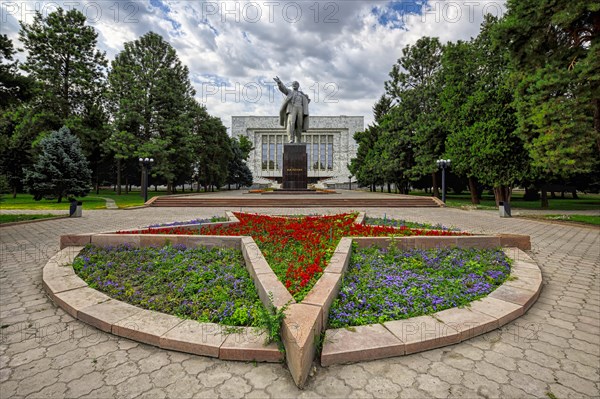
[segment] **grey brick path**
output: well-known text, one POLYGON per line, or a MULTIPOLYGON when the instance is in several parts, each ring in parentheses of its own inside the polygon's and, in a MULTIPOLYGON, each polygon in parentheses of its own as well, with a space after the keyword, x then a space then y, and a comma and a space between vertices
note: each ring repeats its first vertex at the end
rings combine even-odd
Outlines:
MULTIPOLYGON (((158 222, 221 215, 225 209, 155 209, 84 211, 84 218, 58 220, 0 228, 0 397, 102 398, 123 397, 163 398, 208 397, 234 398, 239 397, 367 397, 371 398, 480 397, 598 397, 600 388, 600 252, 600 229, 557 225, 520 219, 501 219, 493 212, 440 209, 367 209, 368 214, 442 223, 478 232, 510 232, 532 235, 532 254, 541 266, 545 283, 540 299, 526 315, 503 328, 457 345, 408 356, 364 363, 323 368, 318 365, 304 392, 297 389, 284 365, 229 362, 162 350, 103 333, 75 320, 50 302, 42 289, 41 270, 47 259, 57 251, 59 235, 131 228, 158 222)), ((249 211, 276 213, 301 213, 299 209, 243 209, 249 211)), ((337 209, 322 209, 321 213, 336 213, 337 209)))

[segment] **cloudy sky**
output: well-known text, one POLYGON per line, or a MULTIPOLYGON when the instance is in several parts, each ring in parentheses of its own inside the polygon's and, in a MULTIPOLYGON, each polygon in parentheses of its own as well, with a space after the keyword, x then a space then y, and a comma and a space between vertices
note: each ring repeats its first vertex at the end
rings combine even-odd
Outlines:
POLYGON ((138 1, 85 1, 81 0, 53 1, 0 1, 0 33, 9 35, 18 48, 19 21, 32 22, 35 9, 46 15, 60 6, 66 9, 76 8, 83 12, 98 32, 98 45, 111 61, 127 41, 132 41, 151 30, 160 34, 174 47, 183 63, 189 67, 191 80, 196 89, 198 101, 206 105, 209 112, 221 118, 226 126, 230 126, 232 115, 277 115, 282 96, 274 85, 273 77, 278 76, 288 85, 294 80, 299 81, 301 88, 311 99, 311 115, 364 115, 366 125, 372 121, 372 105, 383 93, 384 82, 404 47, 422 36, 437 36, 443 43, 476 36, 485 13, 500 15, 504 12, 504 0, 442 1, 352 1, 207 1, 199 0, 177 1, 158 0, 138 1))

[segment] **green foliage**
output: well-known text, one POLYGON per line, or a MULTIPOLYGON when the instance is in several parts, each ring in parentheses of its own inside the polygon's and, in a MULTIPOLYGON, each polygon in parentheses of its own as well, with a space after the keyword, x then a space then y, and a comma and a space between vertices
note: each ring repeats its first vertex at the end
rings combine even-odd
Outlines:
POLYGON ((151 173, 165 178, 170 188, 182 172, 189 171, 194 149, 189 144, 189 135, 192 125, 191 109, 194 103, 193 96, 195 92, 190 83, 188 68, 181 63, 174 48, 158 34, 149 32, 137 40, 125 43, 123 51, 119 53, 111 64, 112 68, 108 76, 110 108, 114 118, 114 131, 108 142, 108 148, 113 151, 117 159, 125 159, 143 157, 151 157, 156 160, 151 173))
POLYGON ((39 144, 41 152, 36 162, 31 169, 27 170, 24 184, 37 201, 43 198, 58 198, 59 203, 63 197, 72 196, 85 196, 90 191, 91 179, 91 173, 86 159, 82 152, 79 139, 70 133, 68 128, 64 127, 42 139, 39 144))
POLYGON ((349 266, 343 280, 339 295, 332 304, 329 317, 330 327, 337 328, 379 323, 430 314, 446 309, 466 305, 470 302, 486 295, 504 282, 510 275, 510 261, 502 250, 451 248, 400 250, 394 244, 385 250, 375 247, 359 249, 354 245, 349 266))
POLYGON ((600 7, 596 2, 560 0, 555 1, 521 0, 510 0, 507 4, 507 13, 495 35, 498 46, 507 47, 510 53, 515 85, 515 106, 517 111, 518 125, 517 131, 524 141, 532 161, 532 178, 546 180, 558 177, 564 179, 577 174, 590 173, 598 167, 600 150, 600 47, 598 27, 600 7))
POLYGON ((86 17, 80 11, 73 9, 65 12, 61 7, 54 12, 50 13, 45 17, 37 11, 32 24, 21 23, 20 39, 28 53, 26 62, 21 66, 37 81, 37 96, 45 110, 51 111, 63 118, 62 123, 73 114, 81 115, 85 112, 85 108, 97 102, 104 88, 104 79, 107 62, 104 54, 96 49, 97 34, 93 27, 85 25, 86 17))
POLYGON ((112 248, 104 248, 87 245, 74 261, 73 267, 77 274, 93 288, 97 289, 116 299, 144 308, 203 322, 213 322, 233 326, 260 326, 259 315, 265 311, 251 278, 244 264, 243 256, 239 250, 223 248, 188 248, 168 245, 161 247, 132 248, 125 245, 112 248))
POLYGON ((285 305, 278 309, 273 304, 273 293, 269 291, 269 306, 260 308, 258 314, 258 323, 257 327, 264 329, 266 333, 266 339, 265 344, 268 344, 272 342, 276 342, 280 350, 283 351, 283 344, 281 336, 281 330, 284 318, 285 318, 285 312, 291 303, 291 301, 285 304, 285 305))
POLYGON ((18 68, 19 62, 13 59, 16 52, 11 41, 7 35, 0 35, 0 112, 10 105, 30 100, 32 93, 33 80, 29 77, 24 76, 18 73, 18 68))
MULTIPOLYGON (((244 154, 242 147, 242 141, 232 137, 231 142, 232 157, 229 161, 227 169, 228 169, 227 183, 236 185, 237 187, 244 186, 251 186, 253 182, 253 178, 252 173, 245 161, 244 154)), ((248 139, 244 136, 240 136, 240 139, 246 139, 248 142, 243 144, 245 147, 249 143, 248 139)))

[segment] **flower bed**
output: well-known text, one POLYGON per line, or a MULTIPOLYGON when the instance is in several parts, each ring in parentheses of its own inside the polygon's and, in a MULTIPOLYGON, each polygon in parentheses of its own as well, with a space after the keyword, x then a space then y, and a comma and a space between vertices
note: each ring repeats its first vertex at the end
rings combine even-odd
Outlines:
POLYGON ((467 234, 446 231, 414 229, 402 227, 362 225, 354 223, 357 213, 349 213, 327 216, 309 216, 293 217, 271 216, 241 213, 233 213, 241 221, 235 225, 208 226, 192 231, 177 227, 140 230, 120 233, 155 234, 188 234, 238 236, 251 236, 256 242, 274 272, 294 297, 296 301, 301 301, 310 290, 321 275, 341 237, 351 237, 366 236, 370 237, 391 236, 409 236, 418 235, 437 236, 460 235, 467 234))
POLYGON ((417 249, 402 251, 392 246, 388 249, 371 248, 359 249, 355 246, 349 267, 344 278, 338 298, 333 303, 329 316, 330 327, 335 328, 372 324, 424 315, 450 308, 463 306, 490 293, 504 282, 510 274, 510 261, 501 249, 493 250, 447 248, 424 250, 417 249))
POLYGON ((148 228, 167 227, 173 226, 190 225, 198 225, 217 222, 222 222, 227 221, 227 218, 223 217, 214 216, 209 219, 200 219, 200 218, 187 221, 181 221, 183 222, 178 221, 169 223, 156 224, 148 226, 148 228))
POLYGON ((125 245, 105 248, 87 245, 76 258, 73 264, 74 270, 89 286, 117 299, 139 307, 204 322, 212 322, 235 326, 261 326, 260 318, 265 310, 258 296, 252 280, 244 265, 244 260, 240 251, 226 248, 217 248, 209 249, 202 247, 187 249, 183 246, 174 246, 134 248, 125 245))
POLYGON ((434 225, 426 223, 422 223, 412 222, 401 219, 391 219, 386 217, 380 218, 370 217, 366 216, 364 222, 365 224, 372 225, 403 227, 421 229, 428 229, 450 231, 460 231, 459 229, 452 227, 447 227, 440 224, 434 225))

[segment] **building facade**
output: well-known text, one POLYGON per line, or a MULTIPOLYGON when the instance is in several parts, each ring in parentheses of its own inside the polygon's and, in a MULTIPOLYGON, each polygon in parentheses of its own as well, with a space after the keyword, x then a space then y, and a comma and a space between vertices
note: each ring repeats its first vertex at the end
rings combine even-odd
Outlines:
MULTIPOLYGON (((309 183, 324 183, 328 184, 347 183, 350 173, 347 166, 352 158, 356 156, 357 145, 353 138, 355 132, 364 131, 364 116, 310 116, 310 125, 308 131, 302 135, 302 143, 307 144, 307 162, 309 183)), ((283 144, 287 143, 287 137, 286 130, 280 126, 278 116, 232 116, 232 137, 245 136, 252 142, 254 149, 249 158, 248 165, 254 175, 254 184, 263 184, 273 181, 281 182, 283 161, 283 144)))

